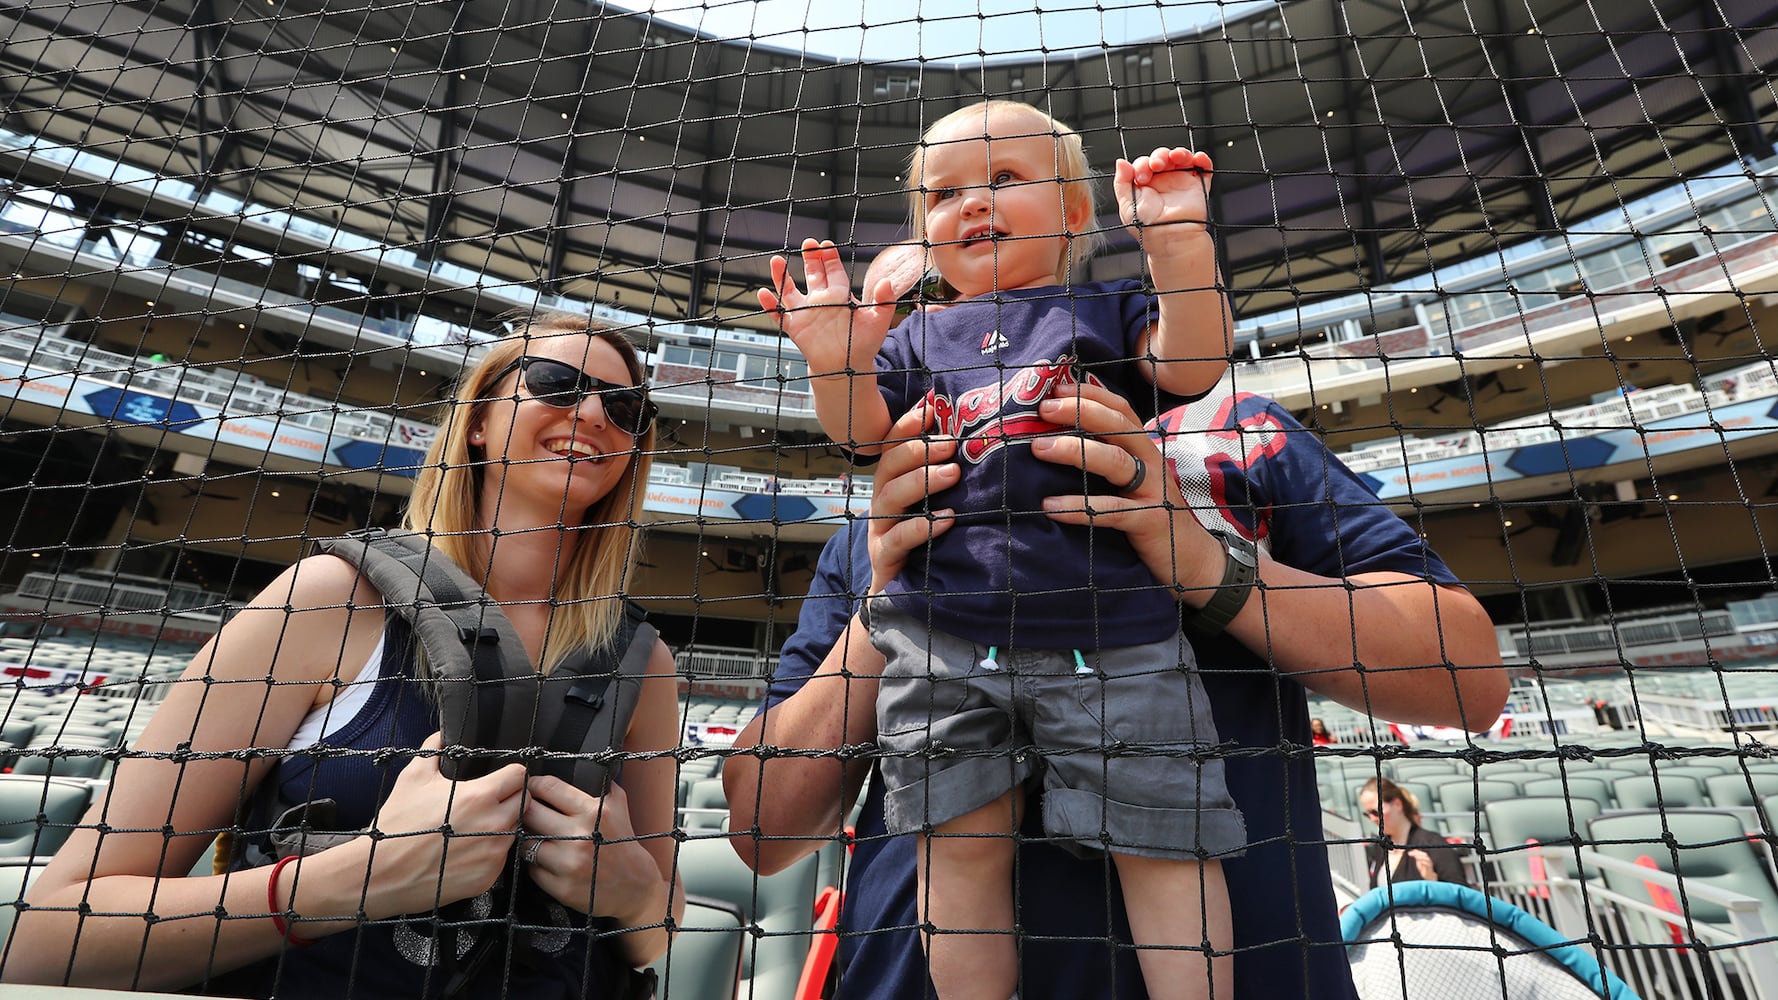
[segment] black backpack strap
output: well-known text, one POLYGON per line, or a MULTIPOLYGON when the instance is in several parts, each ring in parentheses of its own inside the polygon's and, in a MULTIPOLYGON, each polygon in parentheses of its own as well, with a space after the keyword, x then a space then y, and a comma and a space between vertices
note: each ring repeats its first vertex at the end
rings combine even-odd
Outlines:
POLYGON ((658 632, 646 619, 646 611, 626 600, 618 632, 604 648, 579 655, 558 667, 553 676, 567 682, 562 694, 561 716, 556 721, 549 744, 551 749, 576 755, 564 760, 570 773, 557 775, 590 792, 604 787, 607 773, 619 769, 612 761, 612 749, 621 746, 640 694, 641 685, 658 640, 658 632))
MULTIPOLYGON (((354 565, 381 593, 385 606, 408 622, 423 651, 435 689, 447 749, 471 748, 478 751, 518 750, 533 745, 535 672, 514 627, 479 584, 417 532, 381 528, 356 531, 342 537, 317 541, 315 551, 336 556, 354 565)), ((485 775, 511 759, 497 754, 479 753, 467 760, 448 754, 440 761, 441 771, 453 780, 485 775)))

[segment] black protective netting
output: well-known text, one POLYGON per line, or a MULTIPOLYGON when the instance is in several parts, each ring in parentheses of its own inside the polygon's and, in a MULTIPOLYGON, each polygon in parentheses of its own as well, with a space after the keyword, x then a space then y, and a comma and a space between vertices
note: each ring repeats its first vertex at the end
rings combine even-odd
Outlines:
POLYGON ((946 995, 1349 997, 1349 964, 1365 997, 1515 997, 1568 976, 1576 996, 1777 997, 1778 457, 1778 27, 1774 1, 1127 2, 1034 10, 966 4, 728 2, 631 11, 579 1, 35 0, 0 4, 0 876, 0 980, 276 996, 628 996, 627 967, 653 964, 662 998, 920 997, 928 970, 946 995), (434 541, 359 578, 315 542, 406 524, 434 541), (886 421, 923 397, 947 438, 924 469, 886 421), (912 550, 860 622, 872 532, 912 550), (1006 107, 934 124, 989 97, 1029 104, 1079 133, 1085 169, 1070 173, 1051 122, 1006 107), (1209 154, 1137 177, 1119 164, 1177 147, 1209 154), (878 310, 866 267, 905 254, 878 310), (814 284, 797 255, 808 238, 833 241, 814 284), (1094 381, 1129 399, 1136 421, 1094 393, 1094 381))

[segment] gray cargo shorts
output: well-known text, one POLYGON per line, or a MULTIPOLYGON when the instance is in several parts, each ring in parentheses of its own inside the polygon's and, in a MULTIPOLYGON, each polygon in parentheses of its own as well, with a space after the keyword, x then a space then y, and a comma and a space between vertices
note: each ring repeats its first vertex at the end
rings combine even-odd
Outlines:
POLYGON ((867 615, 873 644, 887 659, 877 699, 879 765, 886 787, 886 823, 891 834, 925 831, 978 809, 1041 774, 1043 791, 1045 833, 1081 855, 1102 851, 1161 858, 1214 860, 1235 856, 1245 847, 1245 824, 1228 791, 1220 758, 1192 756, 1218 744, 1211 712, 1189 643, 1180 635, 1155 644, 1084 652, 1079 663, 1071 650, 1004 649, 988 664, 989 647, 934 631, 880 597, 870 599, 867 615))

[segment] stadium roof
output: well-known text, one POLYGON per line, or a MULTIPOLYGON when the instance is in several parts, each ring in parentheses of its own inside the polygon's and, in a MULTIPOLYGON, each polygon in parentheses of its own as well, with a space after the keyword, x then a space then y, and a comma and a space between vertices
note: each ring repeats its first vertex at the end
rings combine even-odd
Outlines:
MULTIPOLYGON (((814 234, 857 246, 861 258, 905 235, 901 164, 924 123, 986 93, 1040 102, 1085 133, 1096 164, 1163 144, 1188 143, 1215 153, 1218 240, 1243 313, 1390 282, 1564 226, 1723 164, 1772 154, 1778 0, 1529 0, 1289 2, 1162 41, 1083 51, 1073 42, 1010 60, 990 53, 946 62, 854 62, 698 34, 652 16, 568 0, 424 1, 170 0, 144 5, 34 1, 8 4, 0 76, 5 128, 76 146, 250 202, 286 208, 507 281, 530 282, 666 317, 718 317, 766 327, 753 308, 769 255, 814 234)), ((36 160, 32 175, 10 179, 89 198, 119 196, 65 180, 36 160)), ((1093 266, 1101 276, 1134 271, 1129 241, 1093 266)), ((190 222, 227 239, 228 218, 190 222)), ((313 261, 363 271, 363 260, 313 261)))

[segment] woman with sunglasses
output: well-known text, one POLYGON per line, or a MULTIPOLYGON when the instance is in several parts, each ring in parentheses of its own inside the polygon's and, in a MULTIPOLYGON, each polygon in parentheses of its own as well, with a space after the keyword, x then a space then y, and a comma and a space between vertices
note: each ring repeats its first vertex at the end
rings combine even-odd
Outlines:
MULTIPOLYGON (((117 771, 108 799, 96 805, 32 888, 3 970, 10 980, 280 997, 610 997, 633 969, 661 955, 683 900, 673 875, 676 700, 672 655, 657 640, 622 747, 628 756, 617 781, 601 796, 512 764, 479 778, 451 782, 439 772, 439 714, 406 626, 351 564, 317 555, 293 565, 200 652, 117 771), (266 796, 303 801, 308 823, 343 832, 321 850, 252 867, 238 849, 226 875, 191 874, 218 831, 263 836, 266 796), (540 901, 524 919, 498 908, 523 893, 540 901)), ((531 316, 464 377, 416 484, 405 522, 482 585, 511 621, 533 664, 546 672, 572 652, 613 643, 624 614, 621 595, 635 561, 636 528, 653 440, 653 413, 637 353, 622 335, 575 316, 531 316)))
POLYGON ((1382 836, 1367 847, 1370 883, 1373 888, 1386 882, 1416 881, 1444 881, 1469 886, 1458 852, 1460 848, 1424 826, 1416 797, 1387 778, 1374 777, 1364 785, 1359 796, 1361 810, 1369 821, 1377 825, 1382 836))

